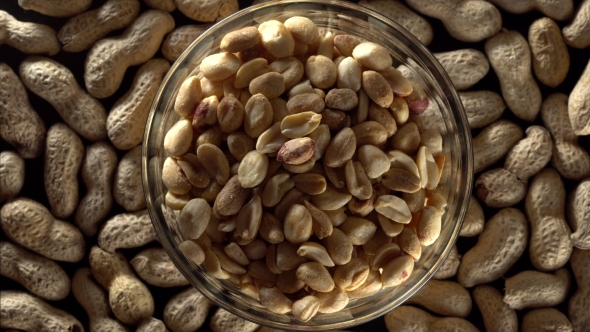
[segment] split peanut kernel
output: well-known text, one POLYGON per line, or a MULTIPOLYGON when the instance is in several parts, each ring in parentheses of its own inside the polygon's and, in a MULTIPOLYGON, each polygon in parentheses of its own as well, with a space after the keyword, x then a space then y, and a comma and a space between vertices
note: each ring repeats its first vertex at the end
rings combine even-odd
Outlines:
POLYGON ((166 135, 165 150, 168 155, 162 170, 162 179, 168 190, 165 201, 168 206, 179 211, 179 228, 185 239, 180 250, 197 265, 202 263, 211 275, 234 284, 275 313, 292 315, 306 322, 319 313, 334 313, 346 307, 349 300, 371 296, 383 288, 399 285, 409 277, 425 246, 432 245, 439 237, 446 198, 436 191, 444 162, 442 135, 435 130, 424 128, 420 118, 409 114, 427 106, 426 91, 392 66, 392 58, 386 48, 354 36, 320 31, 310 18, 292 17, 283 22, 272 20, 227 34, 220 43, 221 53, 209 55, 200 64, 200 76, 188 77, 179 90, 174 110, 181 118, 166 135))

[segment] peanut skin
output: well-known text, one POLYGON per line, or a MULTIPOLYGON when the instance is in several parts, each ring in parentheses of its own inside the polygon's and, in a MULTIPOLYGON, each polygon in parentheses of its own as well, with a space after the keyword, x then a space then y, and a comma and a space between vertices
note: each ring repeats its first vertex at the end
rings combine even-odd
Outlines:
POLYGON ((590 59, 584 71, 576 84, 569 97, 568 104, 568 111, 571 124, 576 135, 590 135, 590 59))
POLYGON ((571 238, 573 245, 579 249, 590 250, 590 178, 587 178, 579 183, 572 193, 569 196, 566 210, 567 214, 567 219, 573 231, 571 238))
POLYGON ((91 4, 93 0, 19 0, 18 3, 23 9, 35 11, 45 15, 56 17, 69 17, 80 13, 86 10, 91 4))

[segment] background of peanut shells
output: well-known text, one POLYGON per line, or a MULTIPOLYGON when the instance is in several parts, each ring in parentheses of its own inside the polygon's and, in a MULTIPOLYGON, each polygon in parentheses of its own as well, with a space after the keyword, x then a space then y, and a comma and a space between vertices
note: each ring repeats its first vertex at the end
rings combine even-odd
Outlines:
MULTIPOLYGON (((568 47, 571 62, 568 74, 564 82, 554 89, 538 83, 544 99, 552 93, 559 92, 569 95, 588 62, 590 55, 590 48, 580 49, 568 47)), ((49 207, 48 199, 43 188, 43 157, 32 159, 26 159, 25 183, 18 197, 27 197, 49 207)), ((477 43, 465 43, 454 39, 448 34, 441 21, 422 15, 432 26, 435 35, 428 49, 433 52, 442 52, 468 48, 472 48, 484 52, 485 40, 477 43)), ((5 10, 18 20, 46 24, 58 31, 68 19, 51 17, 32 11, 26 11, 19 7, 16 0, 2 0, 0 4, 0 10, 5 10)), ((526 38, 531 23, 537 19, 544 17, 542 13, 535 11, 517 15, 508 13, 499 8, 502 15, 504 29, 519 31, 526 38)), ((81 87, 85 87, 83 77, 84 67, 87 51, 76 53, 69 53, 62 50, 57 55, 49 57, 62 64, 72 71, 81 87)), ((29 100, 33 108, 39 113, 47 128, 56 123, 63 121, 51 105, 39 97, 28 91, 29 100)), ((165 288, 154 287, 146 283, 155 300, 155 317, 161 320, 164 307, 170 298, 187 287, 165 288)), ((75 316, 88 330, 88 317, 71 293, 63 300, 48 303, 75 316)), ((99 100, 108 112, 119 98, 128 91, 139 65, 129 68, 119 89, 111 97, 99 100)), ((1 45, 0 50, 0 62, 6 62, 17 74, 19 65, 26 55, 7 45, 1 45)), ((499 82, 491 67, 488 74, 468 91, 489 90, 500 93, 499 82)), ((529 260, 528 247, 515 265, 503 277, 508 278, 522 271, 535 269, 529 260)), ((385 326, 383 317, 347 330, 351 331, 385 331, 385 326)), ((539 116, 533 124, 516 118, 507 108, 501 116, 520 125, 523 130, 534 124, 544 126, 539 116)), ((77 269, 89 265, 87 256, 78 263, 70 263, 58 262, 71 278, 77 269)), ((482 331, 485 331, 481 314, 475 303, 471 312, 467 319, 482 331)), ((477 242, 477 237, 462 238, 457 241, 459 253, 462 255, 477 242)), ((171 13, 176 23, 176 27, 197 23, 176 10, 171 13)), ((26 290, 20 284, 4 277, 0 277, 1 289, 26 290)), ((157 242, 140 248, 120 250, 129 260, 145 248, 160 246, 157 242)), ((567 316, 567 302, 578 286, 573 282, 567 299, 555 308, 567 316)), ((500 210, 487 207, 482 203, 486 221, 500 210)), ((581 136, 578 143, 590 152, 590 136, 581 136)), ((568 195, 573 189, 578 181, 563 179, 565 188, 568 195)), ((502 293, 504 288, 504 279, 500 278, 490 284, 502 293)), ((112 210, 107 218, 126 211, 114 202, 112 210)), ((209 316, 199 331, 208 331, 210 318, 216 310, 210 310, 209 316)), ((97 238, 86 238, 87 253, 97 242, 97 238)), ((15 149, 0 138, 0 151, 15 149)), ((104 4, 105 0, 94 0, 89 10, 97 8, 104 4)), ((86 190, 79 173, 80 199, 85 194, 86 190)), ((250 6, 252 0, 239 0, 240 9, 250 6)), ((517 310, 519 322, 529 310, 517 310)), ((487 170, 503 166, 504 159, 486 169, 487 170)), ((524 199, 514 207, 524 212, 524 199)), ((0 230, 0 240, 4 241, 8 240, 5 234, 0 230)), ((560 28, 567 25, 567 21, 556 21, 560 28)), ((118 36, 122 30, 111 32, 108 36, 118 36)), ((574 8, 578 8, 582 0, 574 0, 574 8)), ((117 150, 119 161, 126 152, 117 150)), ((471 130, 474 138, 482 129, 471 130)), ((147 10, 145 3, 141 2, 141 11, 147 10)), ((163 57, 159 50, 155 57, 163 57)), ((564 267, 572 271, 569 263, 564 267)), ((65 220, 73 222, 73 216, 65 220)), ((82 139, 87 146, 88 141, 82 139)))

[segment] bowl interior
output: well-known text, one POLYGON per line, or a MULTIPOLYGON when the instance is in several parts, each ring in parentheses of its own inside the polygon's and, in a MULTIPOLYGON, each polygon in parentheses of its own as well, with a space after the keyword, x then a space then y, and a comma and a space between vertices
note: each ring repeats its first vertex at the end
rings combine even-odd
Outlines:
POLYGON ((219 306, 237 315, 257 323, 281 329, 310 330, 344 328, 371 320, 401 304, 423 285, 438 269, 454 244, 460 230, 468 205, 472 184, 472 153, 470 132, 461 102, 450 80, 440 65, 428 50, 416 39, 399 25, 374 12, 354 4, 337 1, 307 1, 303 0, 263 3, 243 10, 218 23, 194 41, 175 63, 165 78, 154 100, 146 126, 142 162, 144 190, 150 215, 161 243, 184 276, 200 291, 219 306), (370 297, 351 301, 343 311, 331 314, 319 314, 307 322, 302 322, 290 315, 280 315, 267 310, 257 301, 240 292, 238 288, 228 282, 213 278, 203 268, 192 263, 179 251, 178 246, 184 239, 177 226, 176 220, 178 213, 167 207, 164 202, 166 189, 161 180, 162 166, 167 155, 163 148, 164 136, 179 118, 173 110, 174 100, 181 83, 190 75, 198 72, 198 65, 207 55, 219 52, 220 41, 226 33, 248 26, 255 26, 272 19, 282 21, 296 15, 308 17, 321 29, 354 35, 382 45, 390 51, 395 66, 423 86, 430 99, 430 105, 426 112, 419 116, 425 128, 435 128, 442 134, 445 159, 444 170, 437 190, 448 202, 447 211, 443 217, 440 237, 433 245, 423 248, 422 255, 409 279, 400 286, 385 289, 370 297))

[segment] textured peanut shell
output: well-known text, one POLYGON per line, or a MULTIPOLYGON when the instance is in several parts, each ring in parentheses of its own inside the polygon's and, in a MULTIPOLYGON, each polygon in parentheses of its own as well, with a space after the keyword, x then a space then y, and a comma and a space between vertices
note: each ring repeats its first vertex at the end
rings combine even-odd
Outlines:
POLYGON ((473 91, 459 92, 459 96, 463 104, 468 119, 469 125, 471 129, 480 128, 488 125, 499 119, 502 115, 506 107, 501 96, 495 92, 486 90, 482 90, 478 91, 473 91))
POLYGON ((102 288, 94 279, 90 269, 86 267, 82 267, 76 271, 72 279, 72 292, 74 296, 87 313, 89 320, 90 331, 97 332, 126 332, 129 330, 124 325, 115 319, 111 318, 112 313, 109 304, 107 296, 105 292, 102 288))
POLYGON ((581 49, 586 48, 590 45, 590 20, 587 18, 590 17, 590 0, 583 0, 577 9, 573 19, 570 23, 562 29, 562 34, 565 41, 569 46, 581 49))
POLYGON ((473 247, 462 257, 457 276, 458 283, 465 287, 468 287, 493 281, 499 278, 507 272, 510 268, 520 257, 525 249, 527 244, 528 234, 527 222, 523 213, 518 210, 511 208, 502 209, 486 223, 484 230, 479 236, 477 244, 473 247))
POLYGON ((115 252, 116 249, 125 248, 133 248, 140 247, 150 242, 155 241, 157 237, 147 210, 137 211, 139 212, 128 213, 124 213, 116 215, 105 222, 98 234, 98 244, 100 248, 109 252, 115 252))
POLYGON ((115 317, 120 321, 126 324, 138 324, 141 320, 152 316, 154 311, 154 302, 151 294, 147 287, 134 275, 129 264, 121 253, 109 253, 95 246, 91 250, 89 256, 89 262, 91 270, 98 283, 108 290, 109 296, 109 303, 115 317))
POLYGON ((163 56, 170 61, 175 61, 186 48, 198 37, 212 25, 208 24, 199 24, 197 25, 186 25, 175 29, 167 35, 162 44, 161 49, 163 56))
POLYGON ((15 197, 18 195, 24 184, 25 178, 25 164, 23 159, 16 153, 12 151, 1 151, 0 156, 0 203, 4 203, 5 201, 15 197))
POLYGON ((256 331, 259 327, 259 325, 232 314, 229 312, 219 307, 211 319, 210 327, 213 332, 223 332, 227 331, 242 332, 252 332, 256 331))
POLYGON ((98 142, 86 148, 86 155, 82 165, 82 178, 86 187, 86 194, 80 201, 75 216, 75 222, 78 227, 86 236, 90 237, 95 236, 99 225, 109 213, 113 204, 112 185, 113 175, 117 166, 117 156, 114 148, 108 142, 98 142))
POLYGON ((8 242, 0 242, 0 274, 5 277, 9 278, 16 281, 22 285, 30 292, 46 300, 58 301, 63 299, 69 294, 70 286, 70 279, 64 270, 55 262, 31 252, 15 244, 8 242))
POLYGON ((119 88, 128 67, 141 64, 151 59, 158 50, 165 35, 174 28, 174 19, 168 13, 157 10, 149 10, 144 12, 119 36, 100 40, 89 50, 85 64, 84 79, 87 90, 93 96, 99 98, 105 98, 110 96, 119 88))
POLYGON ((69 17, 80 13, 86 10, 91 4, 93 0, 19 0, 18 3, 21 8, 38 12, 45 15, 56 17, 69 17))
POLYGON ((22 291, 6 290, 0 291, 0 328, 7 329, 15 329, 29 331, 47 332, 60 331, 82 332, 84 329, 81 323, 73 316, 66 312, 55 308, 39 298, 22 291))
POLYGON ((62 123, 58 123, 49 128, 47 136, 44 160, 44 185, 51 209, 52 214, 57 218, 66 218, 73 214, 79 201, 78 190, 78 180, 77 176, 84 156, 84 147, 82 142, 76 133, 66 125, 62 123))
POLYGON ((567 75, 570 65, 570 57, 565 43, 558 25, 550 18, 544 17, 533 22, 529 28, 528 39, 532 55, 532 63, 534 72, 537 78, 544 84, 550 87, 556 87, 564 81, 567 75))
POLYGON ((481 131, 473 140, 474 164, 474 172, 478 173, 498 161, 506 155, 510 148, 523 137, 523 131, 518 125, 508 120, 498 120, 481 131))
POLYGON ((570 237, 571 233, 565 218, 565 191, 563 183, 558 173, 550 168, 546 168, 534 177, 529 187, 525 203, 526 214, 531 226, 531 236, 529 244, 529 253, 532 264, 540 271, 553 271, 565 265, 570 257, 573 247, 570 237))
POLYGON ((141 177, 141 146, 137 146, 128 152, 127 152, 120 161, 114 176, 113 185, 113 195, 116 202, 123 207, 126 211, 131 212, 137 211, 145 208, 145 199, 143 193, 143 189, 141 177))
POLYGON ((491 65, 498 77, 503 97, 508 107, 517 117, 530 122, 534 121, 540 109, 542 98, 540 90, 532 75, 531 68, 531 55, 529 46, 526 40, 519 32, 504 30, 485 42, 485 51, 491 65))
POLYGON ((46 131, 43 121, 35 110, 30 105, 27 93, 22 83, 14 71, 5 63, 0 63, 0 98, 3 102, 0 105, 0 137, 7 142, 16 148, 21 157, 27 159, 39 157, 43 149, 45 141, 46 131))
POLYGON ((84 237, 77 228, 70 223, 55 219, 43 205, 27 198, 18 198, 8 203, 4 204, 0 212, 0 224, 3 230, 10 240, 18 244, 51 259, 68 262, 78 262, 83 258, 85 251, 85 244, 84 237))
POLYGON ((576 135, 590 135, 590 59, 584 71, 570 94, 568 104, 568 112, 571 124, 576 135))
POLYGON ((176 4, 175 6, 174 0, 144 0, 147 6, 153 9, 158 9, 163 11, 170 12, 174 11, 176 8, 176 4))
POLYGON ((399 24, 411 33, 421 42, 425 45, 429 45, 433 38, 433 31, 430 23, 407 7, 401 2, 393 0, 360 0, 358 4, 378 12, 399 24))
POLYGON ((422 288, 405 302, 409 304, 417 304, 433 312, 444 316, 467 317, 471 311, 472 307, 472 301, 469 292, 459 284, 453 281, 432 280, 431 278, 422 288))
POLYGON ((483 201, 488 207, 501 208, 512 206, 518 203, 525 197, 527 190, 526 184, 519 180, 515 174, 503 168, 496 168, 481 174, 475 183, 475 191, 479 199, 483 201))
POLYGON ((100 7, 73 17, 66 22, 58 32, 57 37, 63 45, 63 50, 67 52, 80 52, 88 49, 97 41, 105 37, 112 31, 127 27, 139 14, 140 10, 140 4, 138 0, 109 0, 100 7))
POLYGON ((437 53, 433 53, 441 64, 449 76, 452 82, 457 90, 465 90, 473 86, 487 74, 489 70, 489 63, 484 53, 474 49, 462 49, 453 51, 437 53))
POLYGON ((421 13, 441 20, 449 34, 454 38, 466 42, 477 42, 483 40, 496 34, 502 26, 502 18, 499 11, 492 5, 484 1, 471 1, 455 0, 451 1, 439 0, 434 1, 424 0, 407 0, 409 6, 421 13))
POLYGON ((571 238, 573 245, 579 249, 590 250, 590 178, 587 178, 579 183, 577 186, 569 196, 566 207, 567 219, 573 231, 571 238))
POLYGON ((468 210, 461 231, 459 235, 462 237, 472 237, 480 234, 483 230, 485 221, 483 211, 480 204, 474 196, 471 196, 468 210))
POLYGON ((559 311, 553 308, 544 308, 540 309, 536 309, 528 312, 523 318, 521 332, 548 331, 552 330, 555 331, 572 332, 573 328, 571 323, 565 315, 559 311))
POLYGON ((239 9, 239 5, 237 0, 202 0, 198 1, 186 0, 174 0, 178 10, 190 19, 201 22, 214 22, 222 19, 238 11, 239 9))
POLYGON ((515 144, 507 154, 505 159, 504 168, 516 175, 519 179, 525 183, 547 165, 551 158, 553 149, 553 142, 549 133, 544 127, 538 126, 531 126, 525 130, 526 137, 515 144))
POLYGON ((573 0, 525 0, 521 1, 499 0, 490 0, 490 2, 505 10, 510 13, 517 14, 521 14, 533 10, 537 10, 550 17, 556 20, 566 20, 572 15, 573 9, 573 0))
POLYGON ((510 308, 508 305, 503 302, 503 297, 498 290, 488 285, 481 285, 474 288, 472 295, 474 300, 478 307, 482 315, 485 328, 489 332, 518 332, 518 319, 515 310, 510 308))
POLYGON ((156 58, 147 62, 139 68, 135 76, 131 87, 128 92, 117 101, 109 113, 106 122, 106 128, 109 139, 118 150, 128 150, 140 144, 143 139, 144 129, 151 104, 162 79, 170 67, 168 61, 156 58))
POLYGON ((6 44, 26 54, 41 54, 56 55, 62 47, 57 39, 55 31, 50 27, 46 25, 35 23, 18 21, 6 11, 0 10, 0 45, 6 44))
POLYGON ((130 263, 140 278, 149 284, 160 287, 170 287, 185 286, 189 284, 189 283, 176 267, 166 252, 163 248, 154 247, 143 250, 132 259, 130 263))
POLYGON ((590 156, 587 151, 578 145, 578 136, 574 133, 567 110, 568 98, 565 94, 555 93, 546 98, 541 109, 541 117, 545 126, 550 132, 554 141, 551 164, 560 174, 564 178, 576 180, 580 180, 586 177, 590 176, 590 156))
POLYGON ((151 317, 150 318, 146 318, 140 321, 137 327, 136 332, 168 332, 168 330, 165 325, 161 320, 151 317))
POLYGON ((568 306, 568 316, 574 328, 574 331, 587 331, 587 328, 590 327, 590 316, 587 309, 590 305, 590 277, 590 250, 583 250, 575 248, 571 256, 570 262, 576 282, 578 286, 577 290, 570 299, 568 306))
POLYGON ((175 295, 169 300, 164 309, 163 315, 163 319, 167 327, 173 332, 190 332, 198 330, 202 325, 205 322, 209 309, 213 307, 213 303, 211 302, 195 288, 191 286, 187 289, 175 295))
POLYGON ((403 305, 396 308, 385 315, 385 321, 386 327, 389 332, 441 332, 445 331, 466 332, 475 332, 479 330, 465 319, 454 317, 447 317, 441 318, 435 317, 420 309, 411 306, 403 305))
POLYGON ((80 87, 70 70, 57 62, 48 58, 33 56, 25 59, 20 65, 19 74, 25 86, 30 90, 51 104, 56 110, 64 121, 76 132, 88 140, 95 141, 106 138, 106 113, 100 102, 89 95, 80 87))
POLYGON ((503 300, 510 308, 520 310, 526 308, 533 308, 554 306, 564 301, 567 297, 570 286, 570 273, 565 269, 560 269, 551 274, 541 272, 534 270, 523 271, 516 275, 505 280, 505 294, 503 300))
MULTIPOLYGON (((433 278, 438 280, 451 278, 455 276, 458 268, 460 264, 460 257, 456 246, 453 246, 451 251, 439 269, 433 277, 433 278)), ((483 224, 482 227, 483 229, 483 224)))

